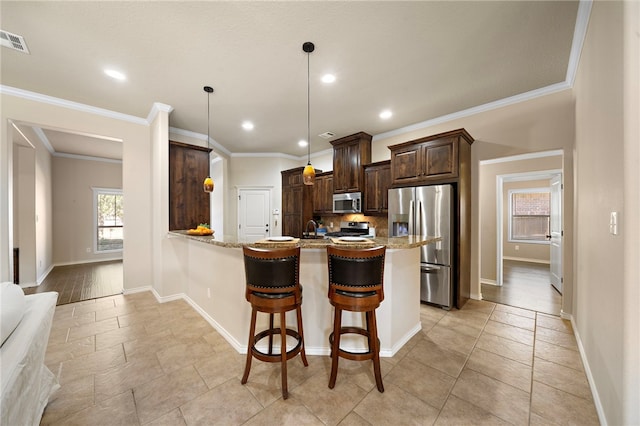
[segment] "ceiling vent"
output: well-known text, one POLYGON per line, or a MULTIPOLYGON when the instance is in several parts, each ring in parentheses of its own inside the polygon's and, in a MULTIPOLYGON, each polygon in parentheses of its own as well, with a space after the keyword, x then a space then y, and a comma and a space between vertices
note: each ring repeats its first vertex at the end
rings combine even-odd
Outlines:
POLYGON ((0 30, 0 44, 3 46, 25 53, 29 54, 30 53, 28 49, 25 41, 23 37, 15 34, 13 34, 3 30, 0 30))
POLYGON ((329 139, 335 136, 335 134, 331 132, 324 132, 324 133, 317 135, 325 139, 329 139))

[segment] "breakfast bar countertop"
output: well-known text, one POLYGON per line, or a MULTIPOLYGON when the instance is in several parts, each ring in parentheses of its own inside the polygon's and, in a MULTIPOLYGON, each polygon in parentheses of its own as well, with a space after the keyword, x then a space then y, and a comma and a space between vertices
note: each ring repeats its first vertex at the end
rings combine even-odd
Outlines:
MULTIPOLYGON (((224 236, 220 237, 215 235, 202 236, 188 235, 186 231, 169 231, 169 237, 173 236, 185 238, 205 243, 228 248, 242 248, 245 244, 253 247, 274 248, 280 248, 289 247, 296 245, 302 248, 320 249, 335 243, 330 239, 295 239, 291 242, 285 241, 271 241, 263 240, 255 242, 248 242, 242 241, 234 236, 224 236)), ((403 237, 382 237, 368 238, 366 242, 341 242, 340 245, 352 248, 367 248, 379 245, 385 246, 389 249, 408 249, 418 247, 440 241, 441 237, 423 237, 410 235, 403 237)))

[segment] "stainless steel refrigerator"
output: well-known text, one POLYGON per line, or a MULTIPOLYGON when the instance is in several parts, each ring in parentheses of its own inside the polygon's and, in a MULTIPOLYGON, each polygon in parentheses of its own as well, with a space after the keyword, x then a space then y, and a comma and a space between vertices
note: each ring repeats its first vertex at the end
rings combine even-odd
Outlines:
POLYGON ((388 217, 389 235, 398 237, 409 235, 431 236, 440 237, 441 241, 421 247, 421 262, 420 266, 421 280, 421 300, 428 303, 438 305, 448 309, 453 306, 453 285, 451 268, 453 255, 452 238, 454 234, 452 214, 454 214, 453 197, 453 185, 435 185, 430 186, 390 189, 388 195, 388 217))

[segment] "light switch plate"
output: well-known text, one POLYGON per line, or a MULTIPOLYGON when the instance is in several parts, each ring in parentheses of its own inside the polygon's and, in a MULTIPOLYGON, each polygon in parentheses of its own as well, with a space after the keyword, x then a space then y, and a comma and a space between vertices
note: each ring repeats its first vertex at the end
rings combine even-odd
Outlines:
POLYGON ((610 218, 609 231, 611 235, 618 235, 618 212, 611 212, 610 214, 610 218))

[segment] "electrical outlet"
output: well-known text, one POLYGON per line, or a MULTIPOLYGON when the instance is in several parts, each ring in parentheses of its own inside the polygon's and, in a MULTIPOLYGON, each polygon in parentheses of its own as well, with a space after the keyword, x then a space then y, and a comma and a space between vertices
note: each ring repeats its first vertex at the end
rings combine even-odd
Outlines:
POLYGON ((210 288, 207 288, 207 297, 210 298, 211 298, 211 295, 210 288))
POLYGON ((519 245, 515 245, 515 250, 518 251, 519 251, 519 245))
POLYGON ((90 253, 91 252, 91 248, 86 248, 86 253, 90 253))

